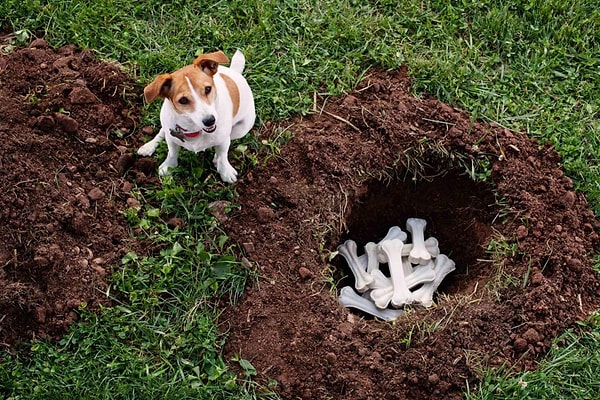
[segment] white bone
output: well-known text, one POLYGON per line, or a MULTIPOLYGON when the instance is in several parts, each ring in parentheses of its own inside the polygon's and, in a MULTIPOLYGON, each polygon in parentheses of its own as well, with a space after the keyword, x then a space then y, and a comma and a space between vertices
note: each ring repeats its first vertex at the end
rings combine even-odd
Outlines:
POLYGON ((359 292, 363 292, 367 290, 369 285, 373 282, 373 277, 367 273, 357 255, 357 248, 356 243, 352 240, 346 240, 343 244, 339 245, 337 249, 340 255, 342 255, 346 260, 355 278, 355 287, 359 292))
POLYGON ((341 305, 347 308, 355 308, 374 316, 385 321, 391 321, 396 319, 405 312, 402 310, 394 310, 390 309, 382 310, 378 309, 371 301, 360 296, 350 287, 346 286, 340 290, 339 301, 341 305))
POLYGON ((381 250, 381 244, 385 241, 389 240, 398 239, 402 241, 402 242, 406 242, 407 238, 407 234, 400 227, 396 226, 392 226, 388 231, 386 235, 377 245, 378 251, 377 255, 379 263, 387 263, 387 260, 381 250))
MULTIPOLYGON (((440 252, 439 249, 439 244, 438 240, 434 237, 430 237, 424 241, 425 247, 429 253, 432 259, 438 256, 440 252)), ((409 256, 410 253, 413 248, 414 247, 412 243, 405 243, 405 244, 402 250, 402 256, 405 257, 409 256)), ((387 258, 386 260, 385 255, 380 250, 377 255, 379 263, 387 263, 387 258)), ((378 243, 378 251, 380 246, 378 243)))
POLYGON ((407 229, 412 235, 412 239, 413 247, 409 254, 409 261, 414 264, 424 265, 431 260, 431 254, 427 250, 425 245, 424 234, 425 227, 427 223, 424 219, 416 218, 409 218, 406 222, 407 229))
MULTIPOLYGON (((377 271, 371 274, 375 278, 375 282, 372 286, 369 296, 378 308, 387 308, 392 297, 393 293, 393 286, 390 279, 386 277, 381 271, 377 271)), ((406 280, 406 286, 410 289, 416 286, 430 282, 435 279, 434 263, 431 262, 424 266, 420 266, 415 268, 413 273, 405 276, 406 280)))
POLYGON ((385 309, 389 306, 393 293, 393 286, 388 288, 383 288, 375 289, 370 292, 369 296, 377 308, 381 309, 385 309))
POLYGON ((374 270, 371 274, 371 275, 374 279, 374 281, 370 286, 371 289, 388 288, 392 288, 392 282, 390 278, 386 277, 382 271, 380 270, 374 270))
POLYGON ((381 245, 381 249, 385 255, 388 262, 393 288, 393 294, 391 300, 392 305, 398 307, 403 305, 412 303, 413 296, 407 286, 403 268, 401 255, 404 244, 400 239, 386 240, 381 245))
POLYGON ((374 268, 375 262, 370 260, 370 255, 373 251, 373 246, 376 246, 376 250, 375 254, 376 258, 379 263, 385 263, 388 261, 383 258, 380 248, 381 243, 386 240, 399 239, 405 242, 407 238, 407 234, 400 227, 396 226, 392 226, 388 231, 385 237, 381 241, 376 244, 372 242, 367 243, 365 246, 365 253, 359 257, 363 265, 367 265, 367 270, 369 273, 373 269, 378 269, 378 265, 374 268))
POLYGON ((388 231, 386 235, 379 243, 380 245, 383 241, 387 240, 400 239, 404 243, 407 239, 407 234, 400 227, 396 226, 392 226, 388 231))
MULTIPOLYGON (((413 273, 413 267, 409 260, 408 261, 408 257, 403 256, 401 257, 402 263, 402 267, 405 277, 407 277, 413 273)), ((402 248, 406 247, 406 245, 402 248)))
POLYGON ((444 278, 451 272, 455 270, 455 263, 444 254, 440 254, 436 259, 434 265, 435 279, 428 283, 422 284, 424 285, 413 293, 415 303, 419 303, 425 307, 430 307, 433 303, 433 295, 444 278))
POLYGON ((440 253, 438 240, 434 237, 430 237, 424 241, 425 246, 427 250, 432 258, 438 257, 440 253))
POLYGON ((366 272, 371 273, 375 270, 379 270, 379 263, 377 255, 378 251, 377 244, 373 243, 374 242, 370 242, 365 245, 365 254, 367 258, 367 263, 366 272))
POLYGON ((374 289, 370 291, 369 296, 378 308, 383 309, 387 308, 391 299, 393 292, 393 287, 391 279, 385 276, 381 270, 376 270, 370 273, 373 277, 374 281, 370 288, 374 289))

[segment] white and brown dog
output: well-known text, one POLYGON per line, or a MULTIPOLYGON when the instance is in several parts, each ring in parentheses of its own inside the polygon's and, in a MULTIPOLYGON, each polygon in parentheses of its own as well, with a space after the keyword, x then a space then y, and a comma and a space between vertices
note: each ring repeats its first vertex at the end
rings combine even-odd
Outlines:
POLYGON ((193 63, 174 72, 160 75, 144 89, 145 100, 149 103, 159 97, 164 99, 160 114, 161 129, 153 139, 138 149, 138 154, 144 156, 152 155, 161 141, 166 140, 168 147, 168 156, 159 168, 159 175, 169 175, 169 168, 177 166, 180 146, 196 153, 214 147, 216 152, 213 161, 223 181, 231 183, 237 181, 237 172, 228 161, 228 151, 232 140, 245 136, 253 126, 255 119, 255 109, 252 91, 242 74, 245 66, 245 58, 238 49, 232 58, 230 67, 219 66, 229 61, 226 55, 220 51, 198 56, 193 63))

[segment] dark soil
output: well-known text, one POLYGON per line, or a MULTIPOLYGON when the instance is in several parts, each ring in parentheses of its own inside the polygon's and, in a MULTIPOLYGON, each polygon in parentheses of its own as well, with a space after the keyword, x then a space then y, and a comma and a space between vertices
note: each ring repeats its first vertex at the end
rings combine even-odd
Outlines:
MULTIPOLYGON (((409 95, 407 70, 391 72, 372 71, 355 92, 341 98, 329 98, 312 116, 265 126, 253 133, 268 141, 288 130, 294 134, 290 142, 264 165, 242 173, 237 186, 241 208, 222 219, 223 228, 244 250, 244 256, 257 265, 259 278, 235 307, 229 307, 220 319, 223 330, 229 332, 224 354, 228 360, 237 353, 257 367, 259 381, 277 380, 276 392, 288 399, 349 399, 460 398, 468 383, 473 388, 483 369, 505 364, 517 370, 532 369, 556 336, 597 307, 600 287, 592 268, 590 255, 598 249, 598 225, 585 200, 559 168, 559 158, 552 148, 507 129, 470 120, 468 114, 428 97, 419 99, 409 95), (403 225, 409 216, 428 220, 427 235, 438 238, 441 250, 455 261, 458 269, 447 277, 432 309, 413 309, 394 323, 385 323, 338 306, 332 280, 340 287, 352 283, 342 259, 328 257, 344 239, 352 238, 360 245, 381 239, 392 225, 403 225), (493 184, 475 183, 466 173, 473 165, 475 175, 490 171, 493 184), (495 256, 486 250, 504 244, 495 256)), ((0 56, 0 96, 4 108, 0 118, 0 211, 3 223, 0 232, 0 342, 7 346, 36 337, 59 338, 76 318, 82 302, 89 310, 110 302, 105 294, 111 269, 126 251, 152 252, 148 244, 133 240, 121 212, 137 202, 128 194, 133 185, 157 184, 155 160, 134 157, 141 133, 135 126, 142 97, 118 66, 96 60, 92 53, 68 46, 54 51, 42 40, 27 48, 0 56)))
MULTIPOLYGON (((139 102, 139 90, 133 91, 128 75, 118 66, 97 60, 91 51, 81 52, 71 45, 52 51, 44 40, 35 40, 30 47, 0 56, 0 97, 2 105, 0 116, 0 214, 2 221, 0 228, 0 343, 7 345, 34 338, 59 338, 78 316, 77 311, 81 306, 91 310, 110 303, 106 293, 111 269, 127 251, 134 250, 142 244, 133 240, 121 212, 136 201, 128 194, 135 182, 122 175, 135 159, 132 155, 135 144, 130 134, 135 131, 139 102)), ((153 164, 148 169, 153 175, 155 168, 153 164)))
POLYGON ((248 172, 237 188, 242 211, 226 220, 226 231, 246 249, 246 256, 258 266, 260 281, 249 289, 240 303, 223 315, 222 321, 229 334, 225 354, 237 354, 253 363, 265 384, 268 377, 278 380, 277 391, 287 399, 349 399, 460 398, 468 383, 472 389, 485 368, 505 365, 515 370, 532 369, 556 336, 597 307, 600 290, 589 256, 598 249, 598 225, 583 195, 574 192, 571 180, 559 169, 559 157, 553 149, 507 129, 469 120, 469 115, 431 98, 418 99, 410 95, 407 70, 392 72, 372 72, 352 94, 338 99, 327 99, 326 105, 310 117, 263 128, 260 137, 269 140, 288 128, 294 137, 267 165, 248 172), (349 237, 361 245, 382 239, 393 224, 403 228, 408 217, 421 217, 428 221, 426 233, 439 239, 440 249, 454 260, 458 266, 441 287, 436 308, 411 311, 391 325, 339 307, 327 277, 340 285, 353 284, 339 255, 328 264, 328 253, 349 237), (477 184, 465 174, 472 165, 488 165, 494 185, 477 184), (492 264, 488 248, 501 241, 506 245, 492 264))

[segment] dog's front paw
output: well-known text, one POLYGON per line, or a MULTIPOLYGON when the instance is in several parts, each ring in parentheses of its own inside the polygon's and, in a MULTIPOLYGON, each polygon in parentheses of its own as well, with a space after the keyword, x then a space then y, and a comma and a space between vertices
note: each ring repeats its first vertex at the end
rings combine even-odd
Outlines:
POLYGON ((164 176, 170 176, 172 171, 171 172, 171 168, 174 168, 178 165, 173 165, 165 162, 160 165, 158 170, 159 176, 163 177, 164 176))
POLYGON ((157 145, 157 144, 152 141, 150 141, 139 148, 137 152, 139 156, 150 156, 155 152, 157 145))
POLYGON ((237 171, 230 165, 223 165, 222 167, 218 169, 218 171, 222 180, 227 183, 233 183, 237 181, 237 171))

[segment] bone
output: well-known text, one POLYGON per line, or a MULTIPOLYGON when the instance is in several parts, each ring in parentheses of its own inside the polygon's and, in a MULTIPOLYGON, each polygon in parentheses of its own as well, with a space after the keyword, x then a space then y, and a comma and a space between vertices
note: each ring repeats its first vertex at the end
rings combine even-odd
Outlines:
POLYGON ((389 240, 398 239, 402 241, 402 242, 406 242, 407 238, 407 234, 402 229, 397 226, 392 226, 388 231, 386 235, 377 245, 378 250, 377 255, 379 263, 387 263, 387 260, 381 250, 381 244, 385 241, 389 240))
POLYGON ((357 244, 352 240, 346 240, 343 244, 338 246, 337 250, 346 260, 355 278, 355 289, 362 293, 367 290, 374 280, 372 276, 367 273, 357 255, 357 244))
POLYGON ((386 277, 382 271, 380 270, 374 270, 371 274, 371 275, 374 279, 374 281, 370 286, 371 289, 388 288, 392 288, 392 282, 390 278, 386 277))
POLYGON ((412 294, 408 288, 406 282, 403 268, 401 255, 404 244, 400 239, 393 239, 391 240, 383 241, 381 245, 381 250, 385 255, 388 262, 393 288, 393 294, 391 300, 391 304, 396 307, 411 303, 413 298, 412 294))
POLYGON ((371 300, 375 303, 376 307, 380 309, 384 309, 388 307, 390 301, 393 293, 393 287, 391 279, 385 276, 382 271, 378 270, 374 270, 371 274, 375 280, 371 286, 372 290, 368 293, 371 300))
POLYGON ((395 239, 399 239, 405 242, 407 238, 407 234, 400 227, 396 226, 392 226, 388 231, 385 237, 381 241, 376 244, 372 242, 367 243, 365 246, 365 254, 361 255, 359 258, 362 264, 367 266, 366 267, 369 274, 373 268, 374 269, 378 269, 378 264, 376 268, 375 260, 376 259, 378 263, 385 263, 388 261, 383 258, 385 256, 381 253, 380 246, 383 241, 395 239), (376 246, 375 258, 371 261, 371 254, 373 254, 373 247, 376 246), (372 268, 370 271, 369 268, 372 268))
POLYGON ((455 263, 444 254, 440 254, 435 260, 434 267, 435 277, 431 282, 423 284, 422 287, 412 293, 415 303, 419 303, 425 307, 430 307, 433 303, 433 295, 445 277, 451 272, 455 270, 455 263))
POLYGON ((379 263, 377 255, 378 251, 378 245, 372 242, 370 242, 365 245, 365 254, 367 259, 367 263, 366 272, 370 274, 374 271, 379 269, 379 263))
MULTIPOLYGON (((413 267, 409 260, 408 261, 408 257, 402 256, 401 255, 402 265, 402 269, 405 277, 407 277, 413 273, 413 267)), ((406 247, 406 245, 404 245, 403 248, 406 247)))
POLYGON ((425 227, 427 223, 424 219, 416 218, 409 218, 406 223, 407 229, 412 235, 413 248, 409 251, 409 261, 414 264, 426 265, 431 259, 431 254, 427 250, 425 245, 424 234, 425 227))
POLYGON ((341 305, 347 308, 355 308, 385 321, 392 321, 396 319, 405 312, 402 310, 397 310, 387 309, 385 310, 379 309, 369 300, 359 295, 347 285, 340 290, 339 301, 341 305))
MULTIPOLYGON (((393 293, 393 286, 391 280, 385 276, 382 272, 378 270, 372 274, 375 280, 374 284, 371 286, 373 290, 370 291, 369 296, 378 308, 387 308, 391 300, 393 293)), ((405 276, 406 280, 406 286, 410 289, 419 285, 431 282, 435 279, 434 263, 431 262, 424 266, 420 266, 415 268, 413 273, 405 276)))
MULTIPOLYGON (((439 244, 438 240, 434 237, 430 237, 424 241, 425 247, 429 253, 432 259, 438 256, 440 252, 439 249, 439 244)), ((402 250, 402 256, 405 257, 409 256, 410 253, 413 248, 414 247, 412 243, 405 243, 405 244, 402 250)), ((386 259, 384 254, 380 251, 380 244, 378 244, 378 251, 377 255, 379 263, 387 263, 387 259, 386 259)), ((366 255, 362 255, 362 256, 358 258, 366 257, 366 255)), ((363 263, 367 261, 364 259, 363 263)))

